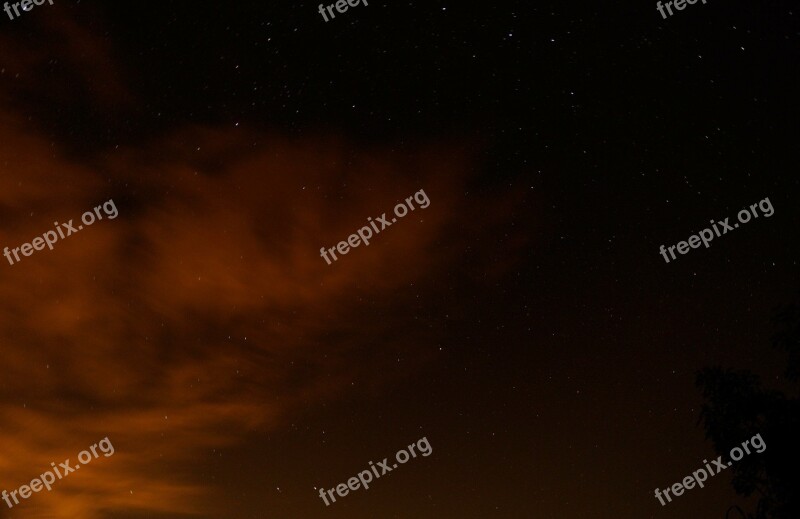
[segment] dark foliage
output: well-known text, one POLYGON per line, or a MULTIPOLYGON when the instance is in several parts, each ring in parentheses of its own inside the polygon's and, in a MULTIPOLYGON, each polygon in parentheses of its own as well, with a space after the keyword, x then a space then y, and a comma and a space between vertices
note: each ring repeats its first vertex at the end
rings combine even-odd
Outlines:
MULTIPOLYGON (((728 459, 730 450, 759 433, 768 447, 763 453, 747 455, 732 465, 734 490, 740 495, 749 496, 755 493, 759 498, 756 510, 747 515, 748 519, 800 519, 800 479, 796 465, 800 459, 800 399, 780 392, 765 389, 756 375, 746 370, 726 370, 719 367, 706 367, 698 372, 696 382, 705 399, 700 418, 709 439, 713 442, 716 452, 728 459)), ((779 330, 773 338, 773 346, 788 353, 787 380, 797 383, 800 372, 800 300, 779 310, 776 320, 779 330)))

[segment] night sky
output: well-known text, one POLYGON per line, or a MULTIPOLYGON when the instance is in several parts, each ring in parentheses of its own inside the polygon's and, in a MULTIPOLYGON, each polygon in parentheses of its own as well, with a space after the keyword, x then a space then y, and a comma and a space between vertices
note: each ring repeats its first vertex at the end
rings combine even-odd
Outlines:
POLYGON ((231 518, 564 519, 721 518, 734 503, 752 510, 754 501, 736 495, 726 473, 662 506, 653 496, 717 456, 698 421, 703 400, 694 378, 705 365, 754 371, 770 389, 794 391, 782 378, 787 356, 770 346, 776 309, 796 298, 799 282, 797 149, 800 81, 800 5, 785 0, 698 2, 664 20, 653 2, 368 2, 324 22, 316 4, 301 2, 98 2, 54 0, 11 20, 0 10, 0 246, 13 249, 111 199, 119 212, 17 262, 0 261, 0 490, 13 490, 107 436, 116 449, 10 509, 0 500, 0 519, 102 519, 231 518), (319 495, 425 436, 433 450, 326 507, 319 495), (329 266, 319 255, 421 189, 430 201, 329 266), (767 197, 775 210, 667 263, 658 252, 767 197))

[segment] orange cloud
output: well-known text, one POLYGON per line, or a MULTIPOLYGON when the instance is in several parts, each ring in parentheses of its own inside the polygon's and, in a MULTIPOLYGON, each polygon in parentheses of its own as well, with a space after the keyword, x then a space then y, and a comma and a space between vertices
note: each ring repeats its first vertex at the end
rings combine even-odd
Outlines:
MULTIPOLYGON (((145 144, 119 148, 98 156, 71 156, 16 111, 13 101, 17 87, 5 77, 0 106, 0 214, 4 215, 0 246, 17 247, 53 228, 53 221, 65 222, 111 198, 120 212, 115 220, 104 219, 12 266, 0 257, 0 336, 4 361, 0 378, 0 481, 9 492, 107 436, 117 453, 98 459, 14 508, 29 517, 101 519, 108 512, 137 511, 152 514, 202 514, 221 493, 196 477, 199 452, 237 443, 247 430, 279 427, 286 415, 311 403, 333 398, 357 376, 374 385, 387 384, 400 374, 378 374, 400 348, 413 363, 427 360, 415 339, 426 332, 409 328, 406 313, 378 321, 361 318, 365 299, 387 308, 386 316, 407 303, 404 288, 460 264, 465 234, 484 233, 499 222, 484 222, 489 206, 509 201, 464 201, 465 174, 473 160, 466 147, 450 143, 402 154, 325 135, 292 140, 253 129, 183 128, 145 144), (330 247, 421 188, 432 201, 329 267, 319 255, 319 247, 330 247), (369 343, 373 353, 356 363, 351 359, 369 343)), ((78 54, 85 73, 114 70, 103 65, 109 56, 84 34, 67 54, 78 54)), ((111 74, 105 82, 115 99, 129 96, 111 74)), ((42 48, 17 57, 22 64, 44 59, 42 48)))

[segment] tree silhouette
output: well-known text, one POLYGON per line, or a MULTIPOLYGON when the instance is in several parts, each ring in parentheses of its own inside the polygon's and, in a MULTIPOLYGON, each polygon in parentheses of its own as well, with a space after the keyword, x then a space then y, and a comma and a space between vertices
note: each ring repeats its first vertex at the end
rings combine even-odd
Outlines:
MULTIPOLYGON (((748 514, 747 519, 800 519, 800 470, 795 466, 800 459, 800 400, 784 393, 763 388, 758 377, 747 370, 724 370, 720 367, 705 367, 697 373, 696 382, 705 400, 698 422, 703 422, 707 439, 711 440, 718 455, 728 458, 730 450, 756 434, 760 433, 767 447, 763 453, 747 455, 732 465, 734 489, 738 495, 749 496, 755 493, 759 497, 755 512, 748 514)), ((796 301, 780 309, 775 320, 779 331, 772 337, 772 345, 788 353, 788 366, 784 375, 793 385, 800 380, 800 297, 796 301)))

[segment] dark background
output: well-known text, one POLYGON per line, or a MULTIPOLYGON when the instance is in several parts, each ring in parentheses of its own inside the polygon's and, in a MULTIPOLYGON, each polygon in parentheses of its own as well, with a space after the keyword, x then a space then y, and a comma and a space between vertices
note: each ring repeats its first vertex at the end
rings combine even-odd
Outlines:
POLYGON ((17 451, 0 469, 2 488, 16 488, 47 467, 108 435, 118 450, 94 476, 84 474, 13 509, 7 517, 176 517, 519 518, 721 517, 730 504, 753 505, 735 495, 724 473, 662 507, 652 495, 717 457, 697 422, 702 399, 694 383, 696 370, 708 365, 751 369, 778 390, 786 356, 769 347, 775 309, 791 300, 798 288, 796 137, 798 6, 785 2, 697 2, 664 21, 653 3, 408 2, 359 5, 325 24, 315 4, 84 2, 55 1, 0 24, 3 246, 14 246, 111 197, 121 216, 2 270, 4 371, 0 407, 9 427, 3 448, 17 451), (425 189, 432 205, 329 267, 317 255, 418 189, 425 189), (425 435, 434 451, 326 508, 315 488, 331 488, 425 435), (768 196, 776 212, 757 219, 666 265, 658 251, 768 196), (63 441, 30 432, 77 416, 63 441), (28 390, 43 363, 60 366, 65 376, 28 390), (187 415, 174 426, 154 419, 178 408, 187 415), (72 312, 83 301, 70 326, 57 324, 52 315, 72 312), (86 359, 100 351, 92 376, 83 383, 86 359), (226 254, 252 262, 236 271, 226 254), (193 379, 215 381, 198 395, 193 379))

